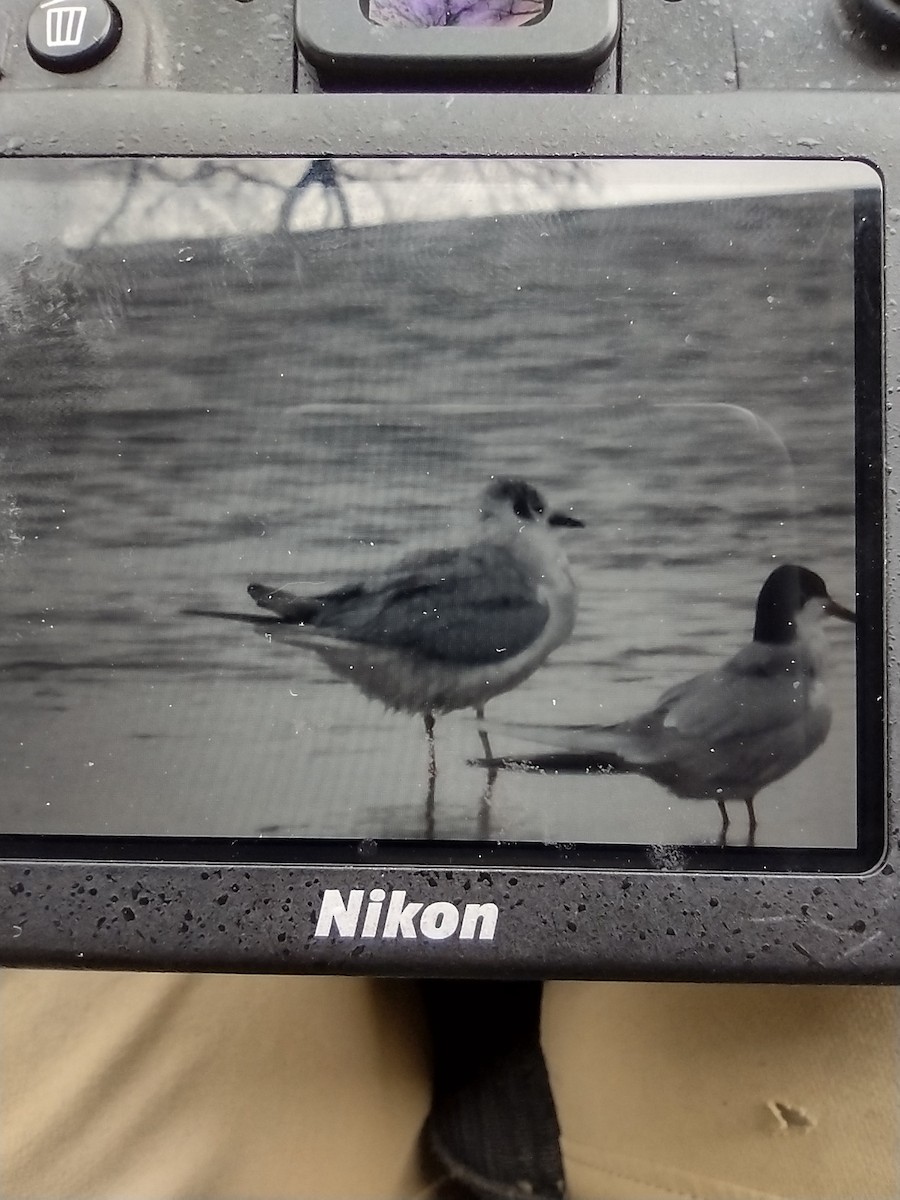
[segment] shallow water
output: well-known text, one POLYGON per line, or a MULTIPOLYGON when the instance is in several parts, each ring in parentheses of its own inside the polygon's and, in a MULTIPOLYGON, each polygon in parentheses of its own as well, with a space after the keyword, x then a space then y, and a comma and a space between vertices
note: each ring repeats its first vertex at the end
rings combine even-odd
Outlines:
MULTIPOLYGON (((1 500, 5 527, 0 604, 0 822, 4 831, 251 835, 264 832, 324 837, 446 837, 661 843, 714 841, 720 820, 714 804, 676 800, 648 780, 501 774, 485 811, 476 727, 470 712, 438 719, 434 826, 426 819, 426 744, 420 719, 383 712, 311 655, 270 645, 248 628, 183 616, 187 605, 251 611, 249 580, 329 587, 414 545, 456 538, 473 518, 479 492, 491 474, 522 475, 584 520, 587 529, 563 534, 581 591, 576 633, 525 684, 489 705, 493 721, 610 722, 649 706, 663 689, 712 665, 749 639, 758 587, 777 561, 798 561, 822 573, 836 599, 854 604, 852 198, 827 194, 306 233, 269 240, 239 237, 67 253, 30 274, 0 270, 5 337, 1 500)), ((777 845, 855 845, 854 645, 849 626, 829 631, 835 720, 826 744, 794 773, 761 793, 759 843, 777 845)), ((497 731, 494 749, 512 753, 528 746, 497 731)))

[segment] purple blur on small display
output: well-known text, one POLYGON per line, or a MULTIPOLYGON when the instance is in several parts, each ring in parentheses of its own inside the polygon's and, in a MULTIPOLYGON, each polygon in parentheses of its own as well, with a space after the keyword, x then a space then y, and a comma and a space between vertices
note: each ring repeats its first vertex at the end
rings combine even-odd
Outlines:
POLYGON ((371 22, 377 25, 395 27, 436 27, 440 26, 479 27, 515 26, 540 21, 549 9, 551 0, 367 0, 363 0, 363 10, 371 22))

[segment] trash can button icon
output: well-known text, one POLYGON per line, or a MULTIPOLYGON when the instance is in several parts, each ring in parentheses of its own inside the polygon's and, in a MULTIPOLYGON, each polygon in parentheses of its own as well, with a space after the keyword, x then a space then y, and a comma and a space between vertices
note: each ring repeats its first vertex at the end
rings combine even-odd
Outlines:
POLYGON ((32 56, 39 65, 54 72, 69 73, 84 70, 94 66, 105 58, 114 50, 120 39, 122 31, 122 18, 110 0, 42 0, 31 13, 27 28, 27 45, 32 56))

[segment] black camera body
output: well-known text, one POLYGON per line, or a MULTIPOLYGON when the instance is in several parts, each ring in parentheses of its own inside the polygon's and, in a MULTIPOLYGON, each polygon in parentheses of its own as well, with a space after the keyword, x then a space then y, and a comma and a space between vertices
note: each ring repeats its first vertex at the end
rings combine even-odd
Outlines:
POLYGON ((0 26, 0 311, 6 358, 0 422, 9 532, 3 554, 5 735, 0 744, 0 958, 12 964, 450 976, 895 981, 900 975, 891 698, 896 687, 892 394, 900 377, 900 8, 891 0, 803 10, 657 0, 624 6, 555 0, 538 22, 492 29, 379 27, 355 0, 255 0, 208 5, 16 3, 0 26), (835 671, 826 681, 805 619, 840 617, 823 630, 835 671), (475 533, 457 530, 455 510, 475 518, 475 533))

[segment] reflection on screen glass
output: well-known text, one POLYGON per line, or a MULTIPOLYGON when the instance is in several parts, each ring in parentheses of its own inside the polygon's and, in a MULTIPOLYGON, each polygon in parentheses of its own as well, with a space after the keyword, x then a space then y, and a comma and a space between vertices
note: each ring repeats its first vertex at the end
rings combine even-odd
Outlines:
POLYGON ((876 173, 854 163, 153 159, 0 163, 0 321, 4 346, 0 738, 1 832, 506 842, 541 845, 851 848, 857 846, 856 559, 854 245, 862 196, 879 212, 876 173))
POLYGON ((380 26, 415 28, 450 27, 484 28, 509 27, 538 23, 550 8, 550 0, 362 0, 364 13, 371 22, 380 26))

